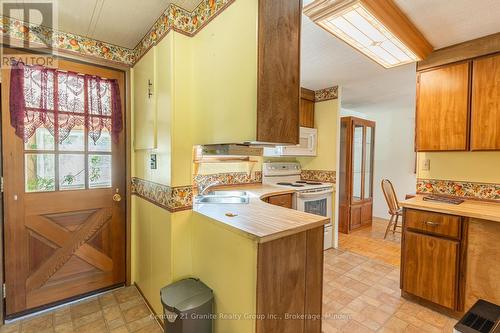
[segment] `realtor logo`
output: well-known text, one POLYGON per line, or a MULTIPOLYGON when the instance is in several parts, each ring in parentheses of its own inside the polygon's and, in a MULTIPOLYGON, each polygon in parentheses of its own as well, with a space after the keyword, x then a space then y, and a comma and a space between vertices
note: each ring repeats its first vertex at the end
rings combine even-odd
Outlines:
POLYGON ((57 1, 47 0, 37 0, 20 2, 16 2, 12 0, 3 0, 1 3, 2 16, 1 25, 1 31, 3 39, 2 56, 2 68, 10 66, 12 60, 21 61, 26 64, 32 65, 55 66, 55 56, 53 46, 53 41, 55 37, 56 23, 57 14, 56 5, 57 1))

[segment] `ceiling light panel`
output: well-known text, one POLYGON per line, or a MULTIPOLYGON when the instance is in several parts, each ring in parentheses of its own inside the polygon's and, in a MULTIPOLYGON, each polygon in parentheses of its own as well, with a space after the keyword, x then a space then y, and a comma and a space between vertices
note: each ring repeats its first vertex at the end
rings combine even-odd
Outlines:
MULTIPOLYGON (((311 18, 320 26, 326 30, 344 41, 386 68, 394 67, 414 62, 422 59, 418 56, 388 29, 359 1, 350 1, 347 6, 342 6, 326 13, 322 13, 314 12, 311 18)), ((306 6, 305 14, 308 15, 308 10, 306 6)))

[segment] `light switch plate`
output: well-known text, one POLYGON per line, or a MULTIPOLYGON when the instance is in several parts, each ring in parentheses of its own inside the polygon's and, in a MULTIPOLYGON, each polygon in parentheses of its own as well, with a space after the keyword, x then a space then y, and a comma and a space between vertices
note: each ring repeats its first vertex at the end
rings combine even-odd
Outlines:
POLYGON ((422 165, 422 170, 425 171, 430 171, 430 159, 424 159, 422 165))
POLYGON ((157 155, 155 154, 151 154, 150 157, 150 169, 154 170, 157 169, 157 155))

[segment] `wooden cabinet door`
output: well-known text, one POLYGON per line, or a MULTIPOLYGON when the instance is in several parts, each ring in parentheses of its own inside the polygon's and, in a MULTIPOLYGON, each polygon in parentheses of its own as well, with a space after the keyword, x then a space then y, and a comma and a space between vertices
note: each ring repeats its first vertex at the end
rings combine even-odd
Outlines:
POLYGON ((448 308, 455 309, 457 301, 459 242, 406 231, 404 235, 402 254, 403 258, 402 287, 404 291, 448 308))
POLYGON ((299 111, 300 89, 300 48, 302 0, 259 0, 258 37, 259 42, 258 49, 257 117, 257 141, 266 142, 299 144, 299 111))
POLYGON ((314 128, 314 124, 315 100, 315 92, 309 89, 301 88, 300 110, 299 117, 299 121, 300 127, 305 127, 314 128))
POLYGON ((280 195, 272 196, 268 198, 268 202, 271 204, 276 205, 287 208, 292 208, 292 195, 290 194, 282 194, 284 195, 280 195))
POLYGON ((468 149, 468 135, 469 101, 468 95, 469 87, 469 63, 461 63, 419 73, 417 77, 417 101, 416 124, 416 151, 459 151, 468 149))
POLYGON ((472 98, 471 137, 471 150, 500 150, 500 55, 478 59, 473 62, 472 98))

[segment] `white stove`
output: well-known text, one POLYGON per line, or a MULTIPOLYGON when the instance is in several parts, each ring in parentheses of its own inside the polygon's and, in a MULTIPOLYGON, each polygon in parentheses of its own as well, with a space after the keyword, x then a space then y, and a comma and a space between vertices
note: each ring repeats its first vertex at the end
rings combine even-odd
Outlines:
POLYGON ((333 208, 332 201, 333 185, 328 183, 323 183, 315 181, 307 181, 301 180, 301 167, 299 163, 291 162, 269 162, 263 164, 263 173, 262 180, 263 184, 273 185, 275 186, 293 189, 296 191, 293 204, 294 209, 322 216, 328 217, 331 221, 325 227, 324 249, 332 248, 333 237, 331 220, 333 208))

